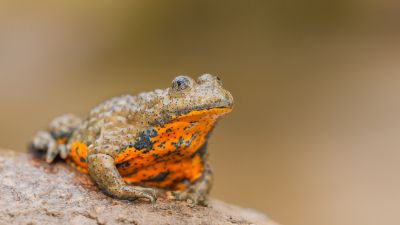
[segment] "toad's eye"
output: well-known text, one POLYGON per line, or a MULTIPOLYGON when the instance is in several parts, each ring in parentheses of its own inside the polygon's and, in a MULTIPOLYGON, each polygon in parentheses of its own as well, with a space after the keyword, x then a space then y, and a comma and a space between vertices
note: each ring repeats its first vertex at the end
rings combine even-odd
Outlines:
POLYGON ((184 81, 183 80, 179 80, 176 82, 179 88, 183 83, 184 85, 184 81))
POLYGON ((216 76, 215 77, 219 85, 222 87, 222 82, 220 78, 216 76))
POLYGON ((174 79, 171 85, 171 91, 175 94, 181 95, 186 93, 187 92, 191 89, 192 84, 191 80, 187 77, 183 76, 179 76, 174 79))

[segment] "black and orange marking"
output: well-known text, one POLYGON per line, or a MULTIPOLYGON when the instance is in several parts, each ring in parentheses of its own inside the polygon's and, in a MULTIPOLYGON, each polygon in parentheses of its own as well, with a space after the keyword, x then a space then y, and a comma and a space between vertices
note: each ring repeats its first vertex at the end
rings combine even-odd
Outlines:
MULTIPOLYGON (((185 115, 173 118, 170 123, 164 125, 163 127, 159 126, 154 127, 157 134, 149 137, 149 141, 152 145, 146 145, 146 148, 138 149, 132 146, 128 148, 115 157, 115 163, 124 181, 132 183, 143 183, 154 186, 169 188, 175 190, 185 189, 184 180, 190 183, 199 178, 203 169, 200 156, 195 152, 206 143, 207 134, 212 128, 218 117, 232 110, 228 108, 218 108, 207 110, 193 111, 185 115)), ((84 172, 88 173, 86 159, 87 145, 75 141, 72 145, 67 162, 70 162, 72 166, 84 172)))

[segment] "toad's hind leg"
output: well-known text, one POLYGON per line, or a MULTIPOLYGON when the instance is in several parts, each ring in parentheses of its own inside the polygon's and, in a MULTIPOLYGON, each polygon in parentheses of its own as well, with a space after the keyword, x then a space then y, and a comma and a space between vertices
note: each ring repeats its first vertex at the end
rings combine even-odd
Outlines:
POLYGON ((76 116, 72 114, 66 114, 61 116, 54 119, 49 125, 47 131, 39 131, 35 136, 30 144, 29 149, 35 156, 42 157, 46 154, 46 161, 50 163, 59 153, 62 159, 67 158, 68 154, 68 150, 66 146, 68 140, 74 131, 81 122, 81 118, 76 116))
POLYGON ((127 185, 122 179, 119 172, 115 166, 115 162, 113 157, 107 154, 101 153, 87 155, 87 161, 88 165, 89 173, 96 182, 100 187, 104 193, 112 197, 125 200, 132 200, 138 198, 147 198, 152 202, 156 201, 157 197, 154 189, 150 188, 146 188, 127 185))
POLYGON ((29 150, 35 157, 42 158, 46 158, 48 162, 51 162, 59 152, 58 150, 56 141, 52 136, 50 132, 42 131, 38 131, 36 135, 33 137, 32 141, 29 146, 29 150))

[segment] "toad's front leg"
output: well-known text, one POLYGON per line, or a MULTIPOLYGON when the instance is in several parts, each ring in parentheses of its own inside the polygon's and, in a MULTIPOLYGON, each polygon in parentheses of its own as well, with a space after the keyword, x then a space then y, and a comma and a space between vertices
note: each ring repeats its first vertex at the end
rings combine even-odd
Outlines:
POLYGON ((87 161, 89 173, 96 182, 100 187, 104 193, 112 197, 124 200, 132 200, 138 198, 147 198, 152 202, 156 201, 157 197, 154 189, 150 188, 146 188, 127 185, 122 179, 119 172, 115 166, 115 162, 113 157, 107 154, 103 153, 98 153, 96 154, 92 154, 87 156, 87 161))
POLYGON ((207 202, 206 199, 209 193, 213 183, 213 169, 210 161, 205 156, 205 162, 203 166, 204 170, 200 178, 191 185, 185 189, 181 191, 173 191, 168 193, 170 199, 181 200, 191 200, 194 204, 212 208, 211 204, 207 202))

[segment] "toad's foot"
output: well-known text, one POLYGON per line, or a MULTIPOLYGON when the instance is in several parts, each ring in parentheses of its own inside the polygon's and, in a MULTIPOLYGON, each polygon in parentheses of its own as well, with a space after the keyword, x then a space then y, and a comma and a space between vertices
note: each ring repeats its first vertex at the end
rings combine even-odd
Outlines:
POLYGON ((100 153, 87 156, 87 161, 88 165, 89 173, 96 182, 100 187, 104 193, 112 197, 124 200, 133 200, 137 198, 146 198, 153 202, 157 201, 157 196, 155 190, 151 188, 147 188, 131 186, 127 185, 122 179, 119 172, 115 166, 114 158, 109 155, 100 153))
POLYGON ((53 161, 55 157, 59 154, 63 159, 67 158, 68 154, 68 151, 64 139, 56 140, 54 139, 50 133, 50 132, 39 131, 35 136, 32 142, 34 152, 35 151, 46 151, 46 161, 49 163, 53 161))
POLYGON ((169 198, 169 199, 180 200, 185 200, 189 202, 191 201, 194 204, 207 207, 212 208, 211 204, 206 201, 205 199, 206 197, 201 194, 201 193, 197 191, 195 187, 190 187, 186 189, 181 191, 168 191, 167 194, 169 198))
POLYGON ((213 180, 213 170, 210 162, 206 156, 203 157, 205 162, 203 167, 204 169, 202 176, 195 181, 187 188, 181 191, 173 191, 167 193, 170 199, 183 200, 188 200, 195 204, 207 207, 212 208, 211 204, 206 201, 206 198, 208 195, 212 186, 213 180))

